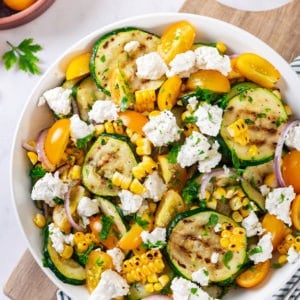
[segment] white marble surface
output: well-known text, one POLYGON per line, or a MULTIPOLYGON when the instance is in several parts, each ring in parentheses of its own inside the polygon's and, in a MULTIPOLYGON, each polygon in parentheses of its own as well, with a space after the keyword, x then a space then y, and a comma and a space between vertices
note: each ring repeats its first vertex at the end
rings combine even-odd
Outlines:
MULTIPOLYGON (((17 28, 0 31, 0 57, 7 49, 6 40, 17 44, 25 38, 33 37, 36 42, 42 45, 43 49, 39 54, 41 61, 40 65, 43 72, 64 51, 75 42, 97 28, 115 21, 132 16, 156 12, 177 12, 185 0, 132 0, 128 1, 122 0, 57 0, 45 13, 30 23, 17 28)), ((0 214, 0 282, 1 288, 0 299, 7 299, 2 292, 2 288, 11 272, 23 254, 27 245, 17 221, 12 202, 9 183, 9 176, 10 154, 14 133, 18 119, 29 94, 39 79, 39 76, 31 76, 19 71, 6 71, 0 61, 0 169, 1 179, 0 214)))

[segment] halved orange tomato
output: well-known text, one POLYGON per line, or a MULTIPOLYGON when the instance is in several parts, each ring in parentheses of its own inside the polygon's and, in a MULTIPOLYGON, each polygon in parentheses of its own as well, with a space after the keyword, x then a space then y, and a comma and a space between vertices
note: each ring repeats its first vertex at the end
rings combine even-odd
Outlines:
POLYGON ((289 152, 283 157, 282 164, 282 173, 284 181, 287 186, 292 185, 296 194, 300 193, 300 182, 299 178, 300 170, 300 151, 294 150, 293 150, 289 152))
POLYGON ((266 88, 273 88, 280 78, 280 73, 269 61, 262 57, 256 54, 252 53, 243 53, 237 58, 235 66, 238 71, 245 77, 250 80, 266 88))
POLYGON ((293 201, 291 207, 291 216, 292 222, 296 230, 300 231, 300 194, 298 194, 293 201))
POLYGON ((168 27, 161 37, 159 46, 158 47, 158 52, 164 60, 168 63, 178 54, 184 52, 192 48, 196 34, 196 31, 193 25, 188 22, 183 20, 184 21, 179 21, 175 23, 168 27))
POLYGON ((148 122, 148 118, 144 115, 141 113, 135 111, 129 110, 125 110, 127 111, 121 112, 119 113, 119 117, 122 121, 124 125, 133 131, 143 136, 145 134, 144 133, 142 129, 147 122, 148 122))

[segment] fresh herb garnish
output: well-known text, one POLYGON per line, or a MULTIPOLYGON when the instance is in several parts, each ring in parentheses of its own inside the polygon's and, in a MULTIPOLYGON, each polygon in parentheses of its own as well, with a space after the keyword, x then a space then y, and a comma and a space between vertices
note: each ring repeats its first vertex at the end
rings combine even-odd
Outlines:
POLYGON ((6 70, 10 70, 13 66, 17 64, 18 68, 23 71, 28 73, 35 74, 40 74, 40 70, 38 64, 40 60, 35 54, 43 49, 39 44, 34 44, 33 38, 29 38, 23 40, 19 45, 15 46, 11 42, 7 41, 7 44, 10 46, 11 50, 9 50, 3 54, 2 59, 4 63, 6 70))
POLYGON ((197 200, 198 199, 200 184, 195 180, 188 180, 182 192, 183 199, 186 204, 189 204, 193 202, 193 200, 197 200))
POLYGON ((169 152, 167 158, 169 163, 173 164, 177 163, 177 157, 179 152, 181 148, 181 145, 176 143, 172 145, 172 147, 169 152))
POLYGON ((43 169, 43 167, 39 165, 36 165, 32 167, 29 173, 29 175, 32 179, 34 181, 42 177, 46 174, 46 171, 47 170, 43 169))
POLYGON ((263 251, 262 247, 261 246, 257 246, 253 248, 248 251, 248 255, 251 256, 255 254, 262 253, 263 251))
POLYGON ((102 215, 101 217, 102 229, 99 234, 99 238, 102 240, 106 240, 108 237, 110 231, 113 224, 113 218, 108 216, 102 215))
POLYGON ((166 242, 164 241, 160 241, 162 240, 157 241, 154 243, 153 243, 148 240, 146 241, 148 242, 143 242, 142 245, 144 248, 151 249, 160 249, 165 247, 166 246, 166 242))
POLYGON ((143 228, 146 229, 149 223, 149 221, 148 221, 137 215, 136 214, 135 219, 136 223, 143 228))
POLYGON ((233 257, 233 253, 232 251, 228 251, 224 254, 223 258, 223 262, 226 268, 229 269, 230 269, 229 263, 233 257))

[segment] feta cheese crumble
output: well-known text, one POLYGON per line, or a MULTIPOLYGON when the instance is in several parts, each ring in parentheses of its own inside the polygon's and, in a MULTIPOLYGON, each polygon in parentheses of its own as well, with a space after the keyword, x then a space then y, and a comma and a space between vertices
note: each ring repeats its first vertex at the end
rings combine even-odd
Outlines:
POLYGON ((80 198, 77 208, 77 212, 80 216, 89 217, 99 212, 99 208, 97 199, 91 199, 88 197, 84 196, 80 198))
POLYGON ((256 247, 250 249, 249 253, 249 258, 256 264, 260 262, 263 262, 271 258, 272 258, 273 245, 272 244, 272 235, 271 233, 267 233, 261 237, 256 247))
POLYGON ((127 53, 133 52, 138 49, 140 45, 139 41, 138 41, 132 40, 134 41, 130 41, 126 43, 124 47, 124 51, 129 52, 127 53))
POLYGON ((88 125, 87 123, 81 120, 78 114, 74 114, 70 119, 71 123, 70 124, 71 137, 75 140, 84 138, 90 135, 94 132, 94 126, 91 124, 88 125))
POLYGON ((254 211, 251 211, 249 215, 245 218, 243 219, 242 224, 242 225, 246 230, 247 237, 251 237, 256 235, 260 235, 263 233, 263 229, 261 223, 260 223, 258 218, 254 211))
POLYGON ((285 143, 287 147, 300 151, 300 124, 294 126, 289 130, 285 139, 285 143))
POLYGON ((225 76, 229 75, 227 74, 231 71, 231 67, 230 58, 226 55, 221 55, 215 47, 203 46, 201 46, 194 50, 196 57, 196 65, 198 69, 205 69, 216 70, 223 74, 225 76))
POLYGON ((66 89, 62 87, 55 87, 55 88, 48 90, 45 92, 43 94, 40 98, 38 104, 38 106, 44 105, 46 103, 48 104, 50 108, 55 114, 60 115, 68 115, 71 111, 71 96, 72 90, 70 89, 66 89))
POLYGON ((129 292, 129 286, 125 279, 115 271, 109 269, 105 271, 101 274, 101 278, 98 284, 90 296, 89 300, 110 300, 119 297, 127 295, 129 292))
POLYGON ((124 215, 129 215, 137 212, 140 208, 143 202, 143 197, 139 196, 141 195, 134 194, 131 192, 127 190, 121 190, 118 194, 118 195, 120 198, 121 204, 121 208, 123 212, 124 215))
POLYGON ((202 286, 208 286, 209 280, 209 274, 207 268, 203 267, 204 268, 201 268, 195 272, 192 273, 192 280, 197 283, 198 283, 202 286))
POLYGON ((144 185, 147 190, 143 195, 144 198, 149 198, 156 202, 160 201, 164 193, 167 191, 167 187, 163 180, 160 176, 157 171, 154 171, 152 174, 148 175, 144 183, 144 185))
POLYGON ((48 226, 50 240, 51 240, 53 248, 55 249, 57 253, 61 254, 63 252, 64 248, 64 244, 66 244, 73 245, 73 241, 74 235, 72 234, 65 234, 62 232, 60 230, 54 223, 50 223, 48 226))
POLYGON ((122 264, 125 258, 125 256, 122 250, 116 247, 115 248, 106 250, 106 253, 111 256, 113 262, 114 268, 117 270, 115 271, 121 272, 122 268, 122 264))
POLYGON ((198 106, 197 110, 193 113, 196 118, 196 124, 202 133, 211 136, 217 136, 220 130, 222 119, 223 110, 219 107, 216 105, 212 105, 205 102, 205 103, 202 104, 198 106))
POLYGON ((155 249, 159 249, 165 246, 166 242, 166 228, 156 227, 153 231, 149 232, 147 231, 142 231, 141 236, 142 239, 144 244, 146 244, 148 248, 155 249))
POLYGON ((168 110, 163 110, 159 115, 151 117, 149 121, 144 125, 143 130, 146 136, 151 142, 153 145, 158 147, 166 145, 171 142, 179 140, 181 131, 176 122, 176 118, 172 112, 168 110))
POLYGON ((211 259, 211 263, 216 264, 218 261, 219 257, 219 253, 215 252, 213 252, 210 259, 211 259))
POLYGON ((292 223, 290 215, 290 207, 291 203, 295 197, 296 195, 292 186, 287 187, 277 188, 276 188, 271 191, 271 192, 267 194, 266 199, 265 206, 269 213, 274 215, 279 219, 290 226, 292 225, 292 223))
POLYGON ((167 72, 168 68, 164 61, 161 57, 157 52, 152 52, 147 54, 146 54, 137 58, 136 62, 137 68, 137 76, 142 79, 154 80, 158 80, 159 79, 167 72))
POLYGON ((173 60, 169 63, 170 68, 171 69, 166 72, 167 77, 171 77, 176 75, 182 78, 187 78, 191 75, 190 74, 196 71, 195 66, 196 60, 196 56, 194 52, 190 50, 183 53, 177 54, 173 60))
POLYGON ((175 277, 172 281, 171 285, 171 289, 173 293, 173 300, 217 300, 212 297, 208 294, 196 284, 186 279, 179 277, 175 277))
POLYGON ((61 199, 64 199, 64 195, 67 193, 68 189, 68 184, 64 183, 59 177, 59 173, 55 171, 54 176, 51 172, 47 173, 35 183, 32 190, 31 195, 32 200, 42 200, 46 202, 50 207, 54 207, 55 203, 53 199, 57 197, 61 199))
POLYGON ((113 121, 117 120, 118 116, 119 108, 116 104, 111 101, 113 100, 97 100, 93 105, 91 110, 88 112, 89 120, 94 121, 99 124, 103 123, 106 121, 113 121))
POLYGON ((296 263, 300 264, 300 252, 297 252, 292 245, 288 250, 287 257, 287 261, 292 264, 296 263))

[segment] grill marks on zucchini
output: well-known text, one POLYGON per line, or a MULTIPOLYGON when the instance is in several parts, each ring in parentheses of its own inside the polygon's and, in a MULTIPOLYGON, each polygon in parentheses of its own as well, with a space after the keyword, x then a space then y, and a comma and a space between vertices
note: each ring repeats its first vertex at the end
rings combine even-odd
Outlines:
POLYGON ((102 89, 105 94, 110 95, 111 93, 109 89, 109 81, 112 76, 114 69, 119 68, 125 75, 129 85, 133 91, 144 89, 157 89, 162 84, 162 80, 152 81, 138 78, 136 75, 136 59, 140 56, 155 51, 160 40, 156 35, 133 27, 129 27, 123 28, 108 33, 100 38, 95 44, 93 48, 90 66, 92 76, 98 86, 102 89), (139 47, 135 50, 128 53, 124 50, 124 46, 131 41, 139 41, 139 47))
MULTIPOLYGON (((177 216, 168 229, 168 236, 167 251, 171 264, 177 273, 188 279, 192 280, 192 273, 197 271, 201 268, 205 267, 208 271, 210 281, 220 284, 231 281, 236 273, 240 270, 246 259, 246 247, 237 251, 232 251, 232 258, 224 263, 228 251, 220 246, 220 232, 214 232, 215 224, 210 224, 210 220, 213 214, 218 218, 218 223, 222 224, 226 222, 238 226, 231 218, 215 212, 209 211, 202 211, 196 208, 195 210, 183 213, 177 216), (219 254, 218 263, 211 263, 211 257, 214 252, 219 254)), ((245 238, 244 236, 246 244, 246 235, 245 238)))
POLYGON ((268 161, 273 157, 277 141, 284 124, 287 120, 287 115, 284 107, 280 99, 275 94, 268 90, 263 88, 251 88, 235 96, 230 100, 229 100, 224 114, 220 133, 229 149, 246 165, 256 165, 268 161), (240 119, 244 120, 248 127, 249 138, 249 142, 244 146, 234 140, 230 135, 228 131, 228 126, 240 119), (249 152, 250 146, 256 146, 257 150, 255 154, 249 152))

